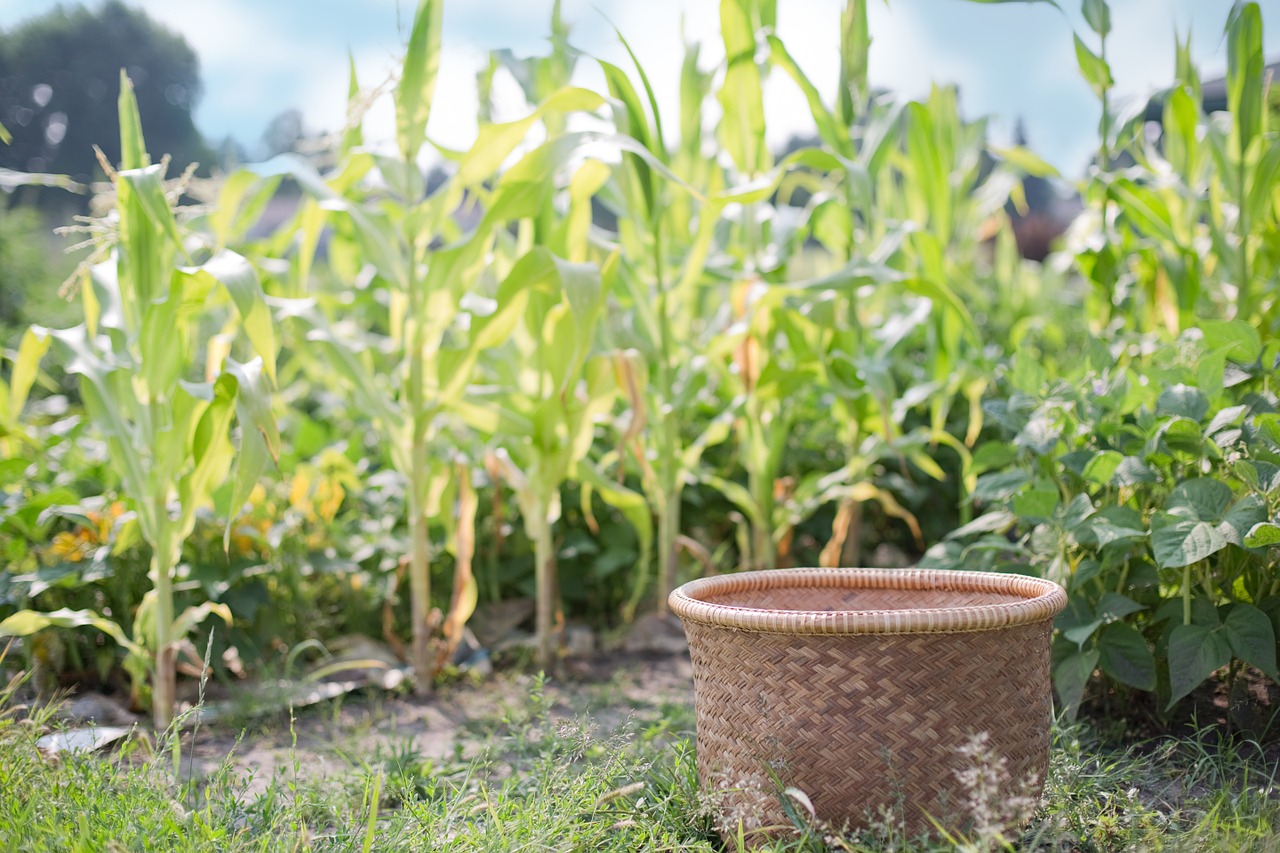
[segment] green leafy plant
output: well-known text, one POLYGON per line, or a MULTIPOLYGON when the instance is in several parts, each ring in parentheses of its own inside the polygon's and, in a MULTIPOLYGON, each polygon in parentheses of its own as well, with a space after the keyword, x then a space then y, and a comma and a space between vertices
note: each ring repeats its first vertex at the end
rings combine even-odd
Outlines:
MULTIPOLYGON (((105 440, 124 491, 136 512, 141 536, 151 548, 152 589, 141 602, 126 663, 140 688, 150 670, 154 688, 152 706, 157 726, 166 726, 173 711, 176 643, 212 612, 230 621, 226 606, 204 601, 175 615, 173 584, 183 542, 194 527, 197 510, 211 503, 230 475, 230 492, 223 497, 230 516, 236 515, 269 460, 279 453, 279 438, 271 412, 271 384, 275 368, 275 333, 256 272, 244 257, 217 247, 181 226, 172 202, 177 190, 164 185, 164 163, 152 164, 147 154, 130 82, 123 76, 119 108, 123 157, 120 171, 111 173, 116 194, 115 222, 102 221, 93 264, 86 269, 82 290, 85 324, 66 330, 33 329, 26 355, 23 371, 33 370, 39 349, 50 344, 70 373, 77 375, 84 408, 105 440), (256 356, 242 363, 228 357, 202 359, 204 328, 230 304, 256 356), (239 449, 232 442, 231 424, 239 422, 239 449)), ((86 611, 58 616, 23 611, 0 623, 0 635, 24 635, 43 628, 74 623, 102 626, 102 617, 86 611)), ((11 390, 18 391, 27 380, 19 379, 11 390)))
POLYGON ((1066 585, 1071 602, 1056 624, 1054 682, 1064 706, 1073 714, 1095 669, 1125 688, 1155 692, 1166 712, 1215 671, 1243 661, 1275 679, 1280 585, 1274 551, 1280 466, 1280 422, 1270 386, 1280 352, 1274 343, 1264 347, 1253 329, 1242 321, 1206 322, 1143 358, 1117 358, 1101 343, 1093 348, 1084 370, 1071 382, 1053 381, 1027 360, 1019 360, 1010 379, 1015 389, 1007 400, 991 404, 991 415, 1009 436, 1009 445, 984 445, 976 454, 994 463, 1001 452, 1013 463, 977 477, 975 495, 989 511, 954 532, 927 556, 927 563, 961 565, 977 562, 1006 570, 1039 572, 1066 585))

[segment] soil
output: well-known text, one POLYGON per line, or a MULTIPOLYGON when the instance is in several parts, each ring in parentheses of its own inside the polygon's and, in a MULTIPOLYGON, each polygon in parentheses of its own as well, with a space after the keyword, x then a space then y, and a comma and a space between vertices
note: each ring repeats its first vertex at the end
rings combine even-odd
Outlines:
MULTIPOLYGON (((409 751, 439 763, 468 757, 478 750, 480 740, 507 716, 523 712, 535 687, 535 678, 526 672, 500 671, 479 682, 461 680, 441 686, 429 698, 369 688, 289 714, 285 711, 225 720, 183 733, 184 771, 198 779, 211 777, 227 761, 243 777, 251 794, 267 788, 274 774, 298 772, 315 781, 348 774, 352 764, 409 751)), ((610 652, 571 661, 562 677, 547 680, 543 690, 553 720, 586 718, 604 736, 635 718, 656 722, 673 706, 692 708, 692 668, 688 656, 610 652)))

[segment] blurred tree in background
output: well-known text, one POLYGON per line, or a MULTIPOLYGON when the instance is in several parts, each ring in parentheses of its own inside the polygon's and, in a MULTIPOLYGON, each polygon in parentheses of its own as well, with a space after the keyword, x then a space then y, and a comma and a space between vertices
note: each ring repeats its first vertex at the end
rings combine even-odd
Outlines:
POLYGON ((176 174, 192 162, 210 163, 213 156, 193 123, 192 113, 201 93, 198 58, 183 38, 117 0, 109 0, 97 10, 60 8, 0 33, 0 120, 13 136, 11 145, 0 145, 0 166, 21 171, 67 174, 84 183, 100 172, 92 146, 98 145, 113 163, 120 159, 117 112, 120 69, 124 67, 135 84, 145 135, 157 151, 169 152, 174 162, 169 174, 176 174))

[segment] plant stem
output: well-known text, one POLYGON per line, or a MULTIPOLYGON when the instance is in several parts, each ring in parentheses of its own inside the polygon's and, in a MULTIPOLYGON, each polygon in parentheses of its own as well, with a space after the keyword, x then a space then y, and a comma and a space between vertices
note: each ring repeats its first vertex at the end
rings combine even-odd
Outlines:
POLYGON ((555 580, 556 566, 551 526, 547 519, 547 501, 537 501, 537 515, 533 518, 535 553, 537 664, 545 670, 550 668, 555 658, 555 642, 552 634, 557 589, 555 580))
POLYGON ((1191 625, 1191 567, 1189 563, 1184 568, 1181 587, 1183 602, 1183 613, 1184 625, 1191 625))
POLYGON ((678 565, 678 552, 676 539, 680 531, 681 509, 681 489, 678 485, 674 490, 668 491, 658 519, 659 531, 659 584, 657 606, 657 612, 661 615, 666 615, 668 606, 667 599, 675 585, 678 565))
MULTIPOLYGON (((414 494, 410 498, 411 551, 409 572, 411 599, 412 645, 412 662, 414 670, 414 691, 417 696, 429 696, 432 689, 433 668, 430 651, 430 579, 428 559, 428 526, 425 508, 420 505, 420 495, 426 489, 418 484, 419 475, 410 480, 414 494)), ((415 447, 414 456, 416 469, 422 473, 425 466, 425 448, 415 447)))
POLYGON ((162 498, 156 502, 157 533, 150 565, 156 593, 155 633, 155 665, 152 702, 155 727, 163 731, 171 721, 176 700, 176 683, 174 638, 172 632, 174 621, 174 610, 172 586, 172 570, 177 560, 162 498))

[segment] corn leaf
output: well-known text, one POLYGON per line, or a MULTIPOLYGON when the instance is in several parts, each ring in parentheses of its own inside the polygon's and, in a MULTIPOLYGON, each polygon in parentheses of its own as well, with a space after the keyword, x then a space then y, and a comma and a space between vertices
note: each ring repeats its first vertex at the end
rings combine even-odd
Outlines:
POLYGON ((123 631, 117 623, 90 610, 72 610, 67 607, 52 612, 40 612, 29 610, 23 610, 13 614, 0 623, 0 637, 9 636, 27 636, 50 627, 65 628, 92 627, 110 636, 123 648, 131 652, 142 653, 140 648, 126 637, 123 631))
POLYGON ((396 111, 396 136, 400 155, 406 163, 413 163, 424 140, 439 67, 443 6, 443 0, 421 0, 416 13, 400 80, 394 95, 396 111))

